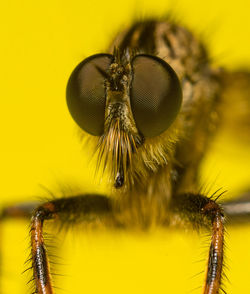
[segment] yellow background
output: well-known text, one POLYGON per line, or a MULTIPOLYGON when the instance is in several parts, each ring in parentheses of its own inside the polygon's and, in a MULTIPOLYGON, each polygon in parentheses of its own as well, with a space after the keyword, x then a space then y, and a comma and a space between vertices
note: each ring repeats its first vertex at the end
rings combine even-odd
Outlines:
MULTIPOLYGON (((1 138, 0 151, 1 181, 0 200, 2 204, 48 196, 42 185, 60 196, 61 187, 69 191, 69 187, 87 192, 98 191, 105 191, 105 184, 93 179, 93 167, 89 173, 87 154, 83 155, 72 120, 67 110, 65 100, 65 86, 70 73, 77 63, 90 54, 104 52, 110 41, 118 30, 128 25, 135 17, 152 16, 162 16, 171 8, 182 23, 186 24, 206 41, 216 64, 231 68, 250 65, 250 38, 249 1, 244 0, 232 1, 162 1, 158 0, 138 1, 129 0, 123 1, 78 0, 64 1, 47 0, 41 1, 21 0, 10 0, 1 2, 0 13, 1 41, 0 51, 1 61, 1 97, 0 102, 1 138)), ((192 232, 167 230, 144 234, 120 232, 116 234, 109 232, 80 234, 76 231, 60 237, 62 249, 57 252, 66 266, 59 266, 59 273, 66 276, 57 278, 58 293, 201 293, 201 289, 193 290, 202 284, 205 273, 192 277, 204 269, 208 246, 207 239, 192 232)), ((203 167, 203 180, 228 190, 228 198, 249 185, 250 168, 249 167, 250 157, 247 145, 241 145, 235 137, 229 141, 226 136, 219 136, 203 167)), ((27 276, 20 273, 26 268, 23 264, 28 255, 28 222, 12 220, 5 222, 1 229, 1 238, 0 243, 3 248, 3 293, 28 293, 27 276)), ((226 282, 228 293, 233 294, 250 293, 250 226, 228 228, 226 262, 229 268, 227 275, 230 282, 226 282)))

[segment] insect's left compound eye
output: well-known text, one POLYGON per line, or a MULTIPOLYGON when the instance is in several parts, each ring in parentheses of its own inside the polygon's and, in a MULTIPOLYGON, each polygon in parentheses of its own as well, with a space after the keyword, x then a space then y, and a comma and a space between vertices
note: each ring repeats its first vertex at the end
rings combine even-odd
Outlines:
POLYGON ((132 61, 133 77, 130 93, 131 101, 131 107, 137 127, 145 137, 153 137, 158 135, 165 131, 172 123, 175 119, 180 109, 182 100, 182 92, 180 83, 174 70, 163 60, 157 57, 144 54, 136 55, 132 61))
POLYGON ((68 108, 75 122, 85 131, 95 136, 99 136, 103 134, 104 128, 105 106, 105 78, 101 72, 105 72, 109 67, 112 61, 112 55, 108 54, 97 54, 87 58, 78 65, 72 73, 69 79, 66 92, 68 108))

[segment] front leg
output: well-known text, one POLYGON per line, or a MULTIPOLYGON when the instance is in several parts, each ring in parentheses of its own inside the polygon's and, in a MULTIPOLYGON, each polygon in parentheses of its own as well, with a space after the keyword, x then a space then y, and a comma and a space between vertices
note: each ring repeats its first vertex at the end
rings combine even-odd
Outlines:
POLYGON ((209 198, 199 194, 183 194, 181 195, 176 195, 171 204, 173 211, 179 214, 183 218, 192 223, 196 228, 203 227, 210 227, 212 230, 212 234, 209 252, 208 262, 205 282, 203 290, 203 294, 218 294, 221 289, 223 291, 221 284, 223 267, 224 245, 224 216, 223 211, 220 205, 213 200, 209 198))
POLYGON ((36 292, 34 293, 43 294, 52 294, 53 290, 50 271, 50 267, 43 235, 43 224, 45 220, 54 219, 64 222, 72 221, 76 222, 81 220, 81 219, 90 215, 97 218, 98 217, 104 218, 111 215, 112 209, 111 201, 106 197, 98 195, 80 195, 68 198, 63 198, 51 201, 39 206, 33 213, 31 224, 31 253, 32 257, 33 277, 35 282, 36 292))

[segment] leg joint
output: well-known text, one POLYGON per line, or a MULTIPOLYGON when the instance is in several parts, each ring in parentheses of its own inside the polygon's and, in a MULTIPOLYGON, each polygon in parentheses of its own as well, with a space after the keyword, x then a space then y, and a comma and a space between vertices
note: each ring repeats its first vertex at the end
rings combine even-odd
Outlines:
POLYGON ((55 208, 53 203, 49 202, 48 202, 40 206, 35 210, 33 214, 33 218, 38 219, 42 221, 46 219, 50 219, 52 218, 54 213, 55 213, 55 208))
POLYGON ((213 220, 216 218, 221 218, 223 221, 224 217, 224 213, 222 207, 217 203, 213 200, 209 200, 204 206, 201 210, 201 213, 209 217, 213 220))

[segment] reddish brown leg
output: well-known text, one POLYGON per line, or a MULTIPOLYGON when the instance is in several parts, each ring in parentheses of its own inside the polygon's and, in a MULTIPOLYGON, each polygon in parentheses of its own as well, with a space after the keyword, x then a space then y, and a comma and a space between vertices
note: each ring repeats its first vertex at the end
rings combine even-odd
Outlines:
MULTIPOLYGON (((15 205, 10 205, 5 207, 1 209, 0 214, 0 278, 2 278, 2 248, 1 246, 3 243, 4 236, 2 236, 2 232, 1 227, 3 221, 10 218, 13 219, 21 219, 19 218, 25 219, 26 217, 27 221, 29 219, 31 215, 33 210, 38 206, 38 202, 26 202, 21 204, 15 205)), ((1 280, 3 279, 0 279, 0 293, 2 293, 3 292, 1 280)))
POLYGON ((207 269, 206 274, 205 284, 203 290, 203 294, 218 294, 222 290, 221 285, 223 266, 224 235, 224 215, 221 207, 213 200, 201 195, 189 194, 184 194, 176 196, 172 203, 174 211, 181 215, 193 224, 196 228, 203 227, 212 228, 212 236, 210 246, 207 269))
POLYGON ((36 290, 37 293, 49 294, 53 293, 52 285, 51 281, 50 270, 43 237, 43 224, 44 220, 49 219, 55 217, 55 206, 51 203, 46 203, 38 208, 35 212, 32 218, 31 227, 31 246, 32 262, 33 272, 36 290))
POLYGON ((31 236, 33 276, 35 281, 36 293, 41 294, 49 294, 53 293, 53 290, 49 262, 43 236, 43 221, 50 219, 57 219, 63 222, 69 221, 73 219, 77 222, 88 215, 98 216, 102 216, 111 212, 111 205, 109 199, 103 196, 95 195, 81 195, 64 199, 60 199, 45 203, 36 209, 33 215, 31 223, 31 236))
POLYGON ((208 267, 207 269, 206 280, 204 288, 204 294, 217 294, 221 288, 221 280, 223 265, 224 236, 224 219, 222 211, 219 205, 214 202, 210 200, 210 202, 204 207, 202 212, 210 217, 212 222, 212 236, 209 253, 208 267))

